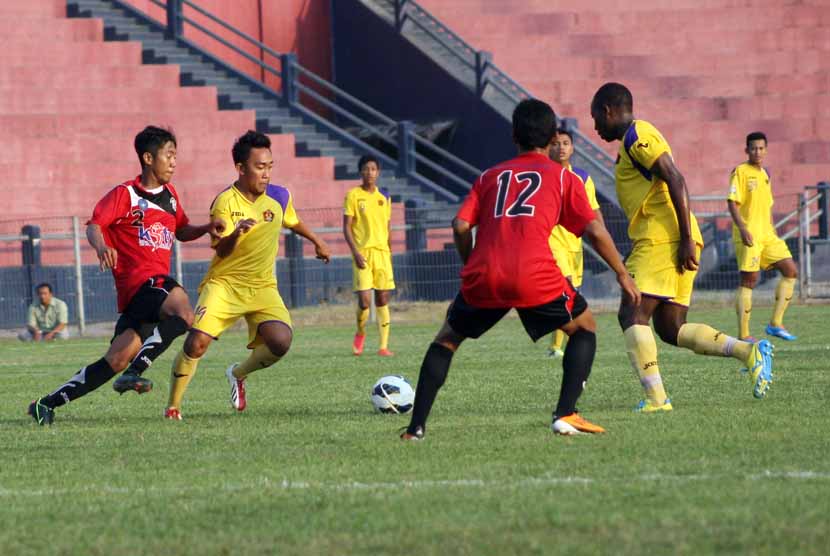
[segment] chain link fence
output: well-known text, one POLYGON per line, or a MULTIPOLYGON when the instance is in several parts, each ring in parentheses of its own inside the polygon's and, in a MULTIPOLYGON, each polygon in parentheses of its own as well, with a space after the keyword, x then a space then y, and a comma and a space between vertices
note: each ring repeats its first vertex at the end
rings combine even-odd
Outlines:
MULTIPOLYGON (((77 217, 48 217, 0 222, 0 328, 22 328, 28 305, 33 302, 35 284, 48 281, 53 286, 55 295, 67 302, 71 323, 83 329, 86 323, 111 322, 116 317, 115 288, 110 272, 99 271, 97 257, 85 238, 85 219, 77 217)), ((438 209, 418 202, 394 203, 391 242, 398 301, 447 301, 458 291, 461 264, 453 246, 450 226, 456 207, 438 209)), ((334 258, 328 266, 315 259, 312 245, 291 233, 284 233, 276 270, 280 292, 289 307, 353 302, 351 257, 342 233, 342 211, 340 207, 300 210, 300 216, 329 246, 334 258)), ((777 196, 773 212, 779 235, 786 240, 801 270, 800 293, 802 297, 830 296, 830 246, 827 227, 828 185, 822 183, 799 194, 777 196)), ((691 206, 697 217, 706 243, 696 284, 695 298, 731 302, 739 280, 732 239, 731 220, 723 197, 693 197, 691 206)), ((195 304, 197 287, 207 269, 212 254, 207 237, 190 243, 175 245, 171 272, 186 288, 195 304)), ((594 303, 616 303, 617 294, 615 278, 586 242, 584 293, 594 303)), ((606 215, 608 227, 619 237, 628 225, 618 213, 606 215)), ((763 273, 759 288, 774 288, 774 272, 763 273)), ((620 241, 621 250, 628 244, 620 241)))

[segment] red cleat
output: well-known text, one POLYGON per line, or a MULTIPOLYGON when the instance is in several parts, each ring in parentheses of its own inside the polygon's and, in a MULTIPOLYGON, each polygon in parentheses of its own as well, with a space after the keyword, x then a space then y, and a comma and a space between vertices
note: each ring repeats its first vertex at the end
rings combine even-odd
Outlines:
POLYGON ((354 356, 358 356, 362 354, 364 349, 365 334, 361 335, 362 334, 355 334, 352 347, 354 356))
POLYGON ((390 351, 387 349, 381 349, 378 351, 378 355, 384 357, 389 357, 394 356, 394 353, 390 351))
POLYGON ((182 417, 180 410, 178 408, 170 407, 165 410, 164 417, 166 419, 181 421, 182 417))

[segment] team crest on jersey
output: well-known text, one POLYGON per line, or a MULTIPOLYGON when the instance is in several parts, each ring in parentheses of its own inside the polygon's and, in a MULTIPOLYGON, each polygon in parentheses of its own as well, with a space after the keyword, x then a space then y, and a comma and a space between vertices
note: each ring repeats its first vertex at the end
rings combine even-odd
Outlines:
POLYGON ((272 222, 274 218, 274 213, 270 209, 263 212, 263 220, 266 222, 272 222))
POLYGON ((749 178, 747 184, 748 182, 748 187, 750 191, 754 191, 757 187, 758 183, 757 184, 757 179, 753 178, 749 178))
POLYGON ((171 250, 173 243, 173 235, 168 228, 159 222, 156 222, 148 227, 140 226, 138 232, 139 246, 145 247, 149 247, 154 251, 160 249, 171 250))
POLYGON ((358 201, 358 209, 361 211, 365 211, 366 207, 366 203, 365 200, 362 200, 358 201))
POLYGON ((385 200, 381 199, 377 201, 379 206, 383 206, 384 205, 384 201, 385 200))
POLYGON ((177 202, 175 197, 171 197, 170 200, 170 205, 174 213, 177 211, 177 202))

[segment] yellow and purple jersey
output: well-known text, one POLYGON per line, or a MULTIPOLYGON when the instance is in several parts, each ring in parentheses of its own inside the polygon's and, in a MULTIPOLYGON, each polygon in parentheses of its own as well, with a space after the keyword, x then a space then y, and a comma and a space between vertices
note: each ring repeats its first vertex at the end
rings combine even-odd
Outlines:
POLYGON ((390 196, 387 190, 383 188, 377 188, 371 192, 365 190, 360 185, 349 190, 344 200, 344 215, 353 217, 351 228, 356 248, 361 251, 372 248, 386 251, 390 251, 389 240, 389 227, 391 219, 391 207, 390 196))
MULTIPOLYGON (((552 251, 560 250, 572 252, 581 252, 582 248, 582 239, 574 235, 562 226, 558 225, 552 230, 549 242, 552 251)), ((574 173, 581 181, 585 188, 590 207, 594 210, 599 209, 599 204, 596 197, 596 190, 594 182, 588 172, 578 167, 573 167, 569 164, 568 169, 574 173)))
MULTIPOLYGON (((761 238, 775 232, 771 219, 772 215, 773 197, 771 190, 771 180, 767 170, 745 162, 734 169, 731 174, 729 191, 727 199, 733 201, 739 205, 739 212, 750 233, 755 237, 761 238)), ((740 232, 733 222, 733 236, 740 242, 740 232)))

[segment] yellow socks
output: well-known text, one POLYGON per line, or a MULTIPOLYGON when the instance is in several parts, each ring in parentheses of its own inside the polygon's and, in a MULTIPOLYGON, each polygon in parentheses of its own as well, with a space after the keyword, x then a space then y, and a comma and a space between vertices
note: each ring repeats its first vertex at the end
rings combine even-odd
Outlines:
POLYGON ((745 338, 750 336, 749 326, 752 306, 752 297, 753 289, 741 286, 738 289, 736 296, 736 313, 738 317, 739 325, 739 338, 745 338))
POLYGON ((624 331, 626 349, 632 366, 638 374, 648 400, 655 406, 662 406, 667 398, 657 362, 657 346, 651 327, 644 325, 633 325, 624 331))
POLYGON ((362 336, 365 335, 365 326, 369 318, 370 314, 370 309, 368 308, 363 309, 358 305, 356 310, 357 326, 357 334, 362 336))
POLYGON ((270 366, 279 361, 281 357, 275 356, 265 344, 259 344, 251 352, 248 358, 237 366, 233 371, 233 376, 238 379, 245 379, 250 373, 270 366))
POLYGON ((376 307, 376 312, 378 329, 380 338, 379 350, 384 350, 388 348, 388 342, 390 330, 390 324, 391 320, 389 306, 387 305, 376 307))
POLYGON ((697 354, 732 357, 744 362, 749 358, 752 348, 752 344, 732 337, 705 324, 691 323, 685 323, 679 330, 677 341, 678 346, 692 350, 697 354))
POLYGON ((199 358, 190 358, 181 350, 174 360, 171 375, 171 379, 168 404, 169 407, 180 409, 182 399, 188 385, 196 371, 199 362, 199 358))
POLYGON ((561 330, 557 330, 553 333, 550 347, 550 351, 562 350, 562 346, 564 342, 565 333, 561 330))
POLYGON ((775 295, 775 301, 772 319, 770 323, 773 327, 783 327, 783 316, 792 298, 797 278, 791 278, 781 277, 777 285, 775 295))

